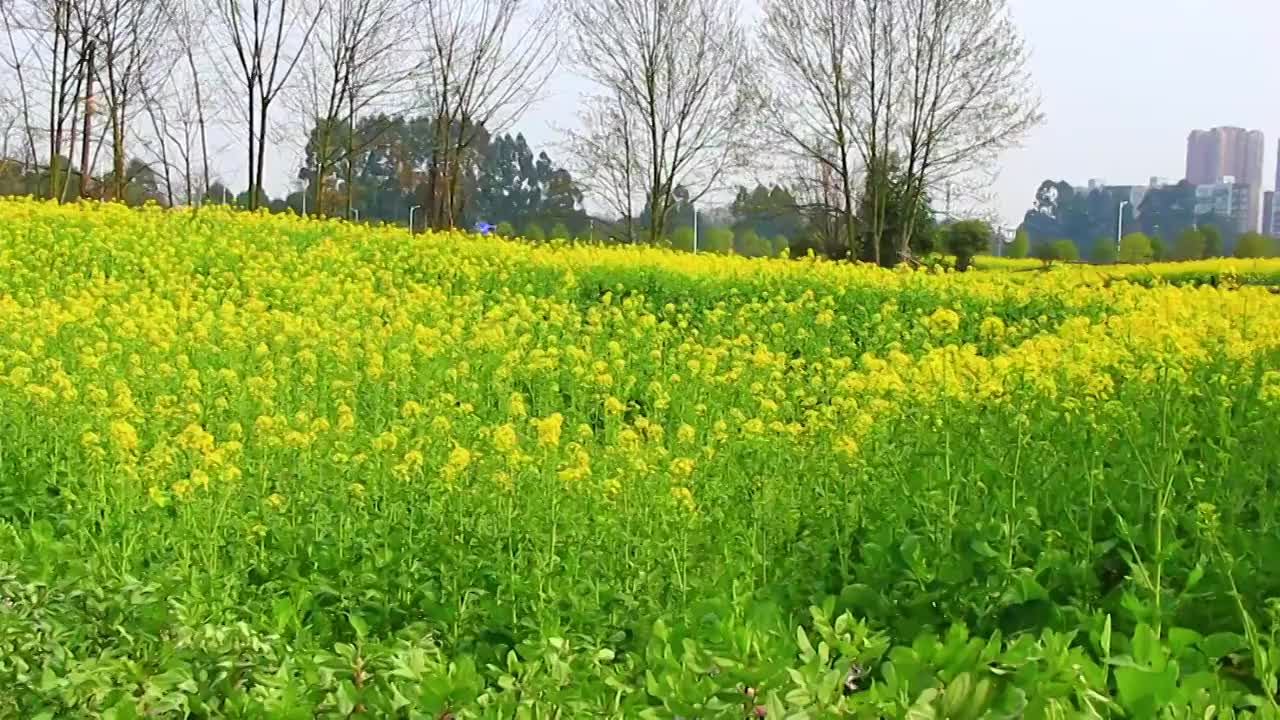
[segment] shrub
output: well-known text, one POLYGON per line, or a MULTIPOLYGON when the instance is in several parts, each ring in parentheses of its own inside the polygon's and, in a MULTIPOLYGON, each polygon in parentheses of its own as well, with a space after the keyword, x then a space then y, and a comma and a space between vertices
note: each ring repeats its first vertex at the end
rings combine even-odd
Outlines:
POLYGON ((1124 236, 1120 242, 1118 260, 1124 263, 1146 263, 1154 259, 1155 254, 1151 238, 1142 232, 1135 232, 1124 236))
POLYGON ((1115 239, 1111 237, 1104 236, 1097 238, 1091 250, 1090 259, 1096 263, 1114 263, 1117 258, 1117 251, 1115 239))
POLYGON ((1020 226, 1017 231, 1013 241, 1008 248, 1007 256, 1015 259, 1027 257, 1030 249, 1029 236, 1025 228, 1020 226))
POLYGON ((525 239, 534 242, 540 242, 545 241, 546 237, 543 228, 538 224, 534 222, 529 222, 523 227, 522 235, 525 239))
POLYGON ((972 263, 972 258, 990 247, 993 235, 993 231, 988 223, 980 220, 963 220, 949 225, 942 230, 945 247, 948 252, 956 257, 956 270, 962 272, 968 269, 972 263))
POLYGON ((1258 233, 1251 232, 1242 234, 1237 241, 1234 255, 1239 258, 1258 258, 1271 256, 1274 250, 1273 241, 1269 238, 1258 233))

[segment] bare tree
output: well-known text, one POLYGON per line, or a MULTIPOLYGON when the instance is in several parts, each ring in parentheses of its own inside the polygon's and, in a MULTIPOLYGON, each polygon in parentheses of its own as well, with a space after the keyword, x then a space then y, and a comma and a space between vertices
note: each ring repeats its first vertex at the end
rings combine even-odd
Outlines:
MULTIPOLYGON (((123 199, 127 183, 128 143, 132 118, 141 108, 138 104, 146 82, 154 72, 156 63, 162 56, 162 37, 171 17, 166 0, 87 0, 92 4, 94 33, 87 51, 91 83, 95 73, 101 87, 111 135, 112 183, 110 194, 114 199, 123 199)), ((86 137, 88 133, 88 113, 86 113, 86 137)))
POLYGON ((764 17, 760 32, 764 72, 774 83, 766 92, 768 128, 781 142, 782 151, 795 157, 799 167, 816 170, 805 174, 805 186, 822 192, 805 194, 816 199, 836 201, 822 212, 837 217, 843 237, 852 244, 855 235, 858 188, 863 159, 859 157, 859 104, 864 99, 859 75, 862 69, 856 50, 867 19, 860 12, 865 5, 876 6, 881 0, 764 0, 764 17), (831 198, 829 178, 837 182, 839 191, 831 198))
POLYGON ((183 129, 183 141, 180 145, 184 163, 187 204, 198 204, 210 185, 208 134, 205 107, 208 91, 196 60, 197 54, 204 55, 206 34, 209 24, 201 0, 171 0, 168 6, 171 12, 170 25, 186 68, 186 76, 176 73, 169 78, 179 99, 178 105, 183 129), (199 192, 193 191, 192 157, 194 153, 193 136, 198 136, 200 156, 199 192))
POLYGON ((32 170, 36 165, 36 144, 27 75, 33 48, 25 44, 20 51, 18 38, 21 33, 17 19, 14 15, 14 4, 0 2, 0 21, 5 31, 5 43, 0 55, 0 61, 13 72, 16 83, 26 144, 26 151, 23 156, 24 164, 32 170))
POLYGON ((12 159, 10 152, 14 145, 14 132, 21 118, 19 110, 19 101, 13 98, 7 91, 0 89, 0 167, 7 167, 12 159))
POLYGON ((632 111, 618 95, 589 97, 580 116, 582 126, 580 130, 567 131, 566 149, 574 164, 576 176, 583 179, 584 189, 599 199, 615 214, 623 220, 626 242, 637 243, 635 223, 637 207, 642 206, 645 170, 633 144, 638 134, 638 122, 628 114, 632 111))
POLYGON ((329 0, 318 24, 313 42, 307 49, 300 81, 290 104, 306 122, 308 167, 304 168, 315 194, 313 208, 318 215, 325 212, 325 188, 335 170, 341 168, 344 174, 345 215, 351 217, 354 205, 354 169, 357 156, 378 139, 375 133, 359 136, 356 131, 359 114, 392 98, 402 98, 410 88, 410 81, 421 66, 416 53, 408 52, 412 39, 411 4, 405 0, 329 0))
MULTIPOLYGON (((74 133, 77 99, 87 75, 87 60, 92 30, 89 26, 88 14, 80 3, 72 0, 52 0, 47 4, 35 5, 37 16, 47 12, 42 19, 48 35, 42 33, 37 42, 46 43, 47 53, 39 53, 48 87, 48 189, 49 197, 60 201, 65 198, 71 175, 69 167, 63 169, 64 151, 75 141, 67 142, 68 127, 74 133)), ((87 172, 88 168, 81 168, 81 174, 87 172)))
POLYGON ((247 108, 249 176, 249 208, 257 209, 265 172, 266 149, 270 108, 288 83, 309 42, 323 10, 324 1, 308 2, 301 0, 214 0, 216 20, 229 39, 231 48, 227 62, 235 66, 239 74, 235 79, 238 89, 242 89, 247 108))
MULTIPOLYGON (((1007 0, 902 0, 903 33, 901 83, 905 95, 900 102, 904 117, 898 128, 903 166, 904 200, 911 208, 920 202, 931 185, 947 182, 970 171, 991 165, 1001 152, 1016 144, 1043 119, 1027 67, 1028 52, 1007 8, 1007 0)), ((916 213, 906 213, 907 221, 898 239, 898 257, 908 260, 916 213)))
POLYGON ((860 239, 864 258, 880 263, 908 259, 918 213, 905 211, 892 239, 893 258, 881 256, 891 202, 917 208, 931 188, 988 167, 1002 150, 1017 142, 1041 119, 1026 68, 1026 51, 1008 15, 1006 0, 765 0, 762 33, 766 75, 771 78, 769 126, 788 151, 827 168, 840 187, 838 214, 849 242, 860 239), (890 192, 894 183, 901 183, 902 192, 890 192))
POLYGON ((201 63, 208 59, 208 49, 205 44, 208 19, 201 0, 165 0, 162 28, 155 50, 156 60, 140 78, 137 95, 149 120, 150 134, 138 133, 141 146, 149 160, 148 167, 159 175, 164 184, 164 194, 170 205, 176 204, 180 195, 182 202, 190 206, 198 206, 210 184, 208 129, 205 110, 210 90, 201 71, 201 63))
POLYGON ((462 180, 465 170, 474 163, 474 142, 482 133, 495 134, 510 126, 537 98, 557 63, 555 3, 546 3, 534 10, 527 0, 425 0, 423 101, 434 121, 435 135, 429 156, 425 189, 425 221, 435 228, 452 227, 464 211, 462 180))
POLYGON ((748 76, 751 61, 744 31, 736 18, 740 10, 735 0, 566 0, 575 65, 609 97, 616 99, 630 135, 627 142, 646 169, 645 196, 650 219, 647 235, 652 244, 663 236, 677 187, 685 187, 694 201, 716 188, 732 173, 746 168, 753 155, 751 126, 759 114, 748 76))
MULTIPOLYGON (((70 158, 77 146, 77 134, 82 138, 82 145, 89 142, 89 128, 80 131, 77 126, 82 118, 91 117, 93 111, 92 96, 93 59, 100 27, 91 0, 15 0, 0 4, 0 16, 6 33, 4 63, 14 70, 22 98, 21 107, 27 140, 29 166, 32 171, 40 170, 40 154, 48 155, 40 192, 52 199, 63 200, 69 197, 73 178, 79 175, 81 191, 85 188, 92 167, 81 167, 77 174, 70 158), (37 135, 42 135, 43 151, 37 151, 37 135)), ((83 166, 85 153, 80 153, 83 166)))

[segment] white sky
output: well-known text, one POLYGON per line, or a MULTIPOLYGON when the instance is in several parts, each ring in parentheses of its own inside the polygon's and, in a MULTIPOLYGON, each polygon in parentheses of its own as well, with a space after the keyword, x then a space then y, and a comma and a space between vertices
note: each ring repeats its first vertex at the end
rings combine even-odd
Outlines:
MULTIPOLYGON (((1274 58, 1280 39, 1280 0, 1010 0, 1013 13, 1032 51, 1032 74, 1041 94, 1046 121, 1018 148, 1002 158, 1000 175, 994 187, 994 208, 1007 223, 1019 223, 1040 182, 1048 177, 1083 184, 1090 178, 1102 178, 1113 184, 1144 184, 1152 175, 1178 180, 1184 175, 1186 136, 1191 129, 1231 124, 1266 132, 1268 146, 1264 177, 1267 189, 1274 187, 1276 141, 1280 138, 1280 65, 1274 58)), ((563 157, 548 146, 560 137, 556 129, 574 125, 577 96, 589 88, 565 67, 549 85, 545 98, 518 124, 536 150, 549 149, 554 159, 563 157)), ((270 194, 280 195, 296 172, 297 152, 282 148, 268 164, 270 194)), ((222 173, 243 187, 243 167, 230 157, 222 173)))

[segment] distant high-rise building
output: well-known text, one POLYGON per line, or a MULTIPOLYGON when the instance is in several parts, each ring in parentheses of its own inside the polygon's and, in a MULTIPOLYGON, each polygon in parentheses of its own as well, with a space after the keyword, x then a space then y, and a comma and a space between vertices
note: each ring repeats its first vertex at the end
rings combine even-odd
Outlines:
POLYGON ((1208 130, 1193 130, 1188 137, 1186 164, 1186 178, 1191 184, 1199 186, 1223 184, 1226 178, 1232 178, 1235 183, 1247 186, 1249 192, 1247 205, 1243 210, 1244 223, 1241 231, 1258 230, 1262 200, 1262 171, 1265 152, 1265 138, 1261 131, 1230 127, 1219 127, 1208 130))
MULTIPOLYGON (((1280 201, 1279 203, 1273 195, 1272 205, 1269 212, 1264 212, 1262 232, 1275 237, 1280 238, 1280 201)), ((1277 161, 1275 193, 1280 194, 1280 141, 1277 141, 1277 161)))
POLYGON ((1197 217, 1211 214, 1229 222, 1232 229, 1237 233, 1256 231, 1258 225, 1256 212, 1252 217, 1249 213, 1251 199, 1259 194, 1249 185, 1237 182, 1233 178, 1227 177, 1224 182, 1198 185, 1195 188, 1195 203, 1194 212, 1197 217))
POLYGON ((1268 191, 1264 193, 1262 221, 1261 224, 1261 233, 1273 237, 1280 237, 1280 218, 1277 217, 1277 210, 1280 210, 1275 204, 1276 192, 1268 191))

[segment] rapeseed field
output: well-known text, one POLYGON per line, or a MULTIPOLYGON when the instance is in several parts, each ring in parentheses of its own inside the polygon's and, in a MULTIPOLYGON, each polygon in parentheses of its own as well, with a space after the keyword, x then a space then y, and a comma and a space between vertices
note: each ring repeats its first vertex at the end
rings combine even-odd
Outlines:
MULTIPOLYGON (((1139 283, 1072 266, 1024 273, 890 270, 807 260, 750 259, 639 248, 528 244, 259 214, 0 201, 0 718, 131 717, 352 718, 882 718, 1277 717, 1280 622, 1280 296, 1249 284, 1179 285, 1154 274, 1139 283)), ((1208 268, 1229 279, 1238 260, 1208 268)))

